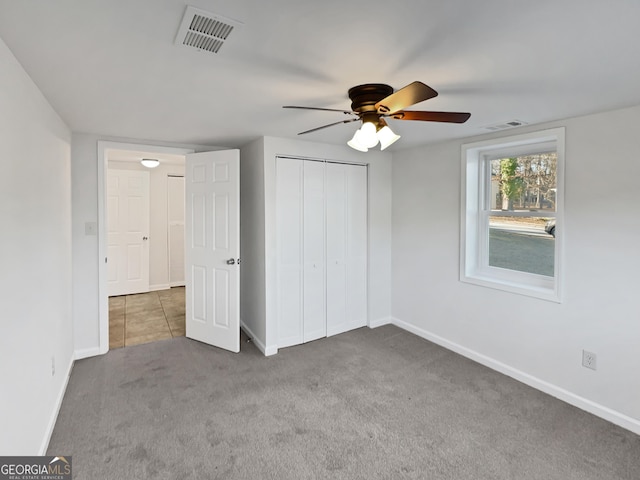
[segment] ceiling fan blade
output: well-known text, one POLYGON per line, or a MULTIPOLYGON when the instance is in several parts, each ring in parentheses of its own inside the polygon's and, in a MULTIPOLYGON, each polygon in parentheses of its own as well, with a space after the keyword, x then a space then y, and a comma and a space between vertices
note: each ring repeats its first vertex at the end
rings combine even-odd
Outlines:
POLYGON ((325 111, 338 112, 351 115, 355 114, 351 111, 342 110, 336 109, 324 108, 316 107, 294 106, 284 106, 281 108, 293 109, 314 110, 325 111))
POLYGON ((437 122, 460 123, 464 123, 471 117, 471 113, 453 112, 418 111, 400 111, 386 116, 399 120, 413 120, 437 122))
POLYGON ((336 125, 344 123, 348 123, 361 120, 358 118, 352 118, 354 119, 350 119, 336 122, 312 129, 298 133, 298 135, 301 135, 317 131, 326 128, 336 125))
POLYGON ((415 81, 381 100, 374 105, 379 114, 393 113, 431 98, 435 97, 439 94, 430 87, 419 81, 415 81))

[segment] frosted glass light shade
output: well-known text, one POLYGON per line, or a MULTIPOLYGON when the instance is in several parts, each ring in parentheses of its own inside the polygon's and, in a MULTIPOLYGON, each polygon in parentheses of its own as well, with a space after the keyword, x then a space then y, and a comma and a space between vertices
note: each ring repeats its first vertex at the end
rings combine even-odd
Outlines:
POLYGON ((378 138, 376 134, 376 127, 374 123, 369 122, 365 122, 362 126, 360 130, 356 133, 358 142, 362 145, 367 148, 371 148, 377 145, 378 141, 378 138))
POLYGON ((358 139, 359 135, 359 130, 356 130, 352 139, 348 142, 347 141, 347 145, 356 150, 363 152, 367 152, 368 148, 359 143, 358 139))
POLYGON ((141 160, 141 164, 146 167, 149 168, 153 168, 157 167, 160 163, 159 160, 155 159, 146 159, 146 158, 141 160))
POLYGON ((377 136, 380 142, 381 150, 385 149, 396 141, 402 137, 393 132, 388 126, 385 126, 377 132, 377 136))

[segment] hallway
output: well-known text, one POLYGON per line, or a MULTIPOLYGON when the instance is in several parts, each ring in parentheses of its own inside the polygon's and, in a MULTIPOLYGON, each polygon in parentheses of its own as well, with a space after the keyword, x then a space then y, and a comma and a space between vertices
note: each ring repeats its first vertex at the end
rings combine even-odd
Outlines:
POLYGON ((109 297, 109 348, 111 349, 141 344, 185 335, 185 287, 175 287, 170 289, 132 295, 109 297))

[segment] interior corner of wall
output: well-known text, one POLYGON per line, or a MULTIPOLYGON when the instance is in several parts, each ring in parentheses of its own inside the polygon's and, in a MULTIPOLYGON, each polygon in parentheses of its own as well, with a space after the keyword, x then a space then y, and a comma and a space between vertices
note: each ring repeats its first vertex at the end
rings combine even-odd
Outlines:
POLYGON ((391 316, 386 316, 388 317, 383 317, 373 320, 372 319, 369 323, 369 328, 376 328, 385 325, 393 323, 393 320, 391 316))

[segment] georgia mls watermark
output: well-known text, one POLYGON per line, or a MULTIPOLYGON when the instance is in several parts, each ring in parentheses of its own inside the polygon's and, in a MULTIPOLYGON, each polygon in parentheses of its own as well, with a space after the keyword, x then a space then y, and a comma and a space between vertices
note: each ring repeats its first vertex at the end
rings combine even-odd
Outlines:
POLYGON ((3 455, 0 459, 0 480, 72 480, 72 456, 20 456, 12 457, 3 455))

